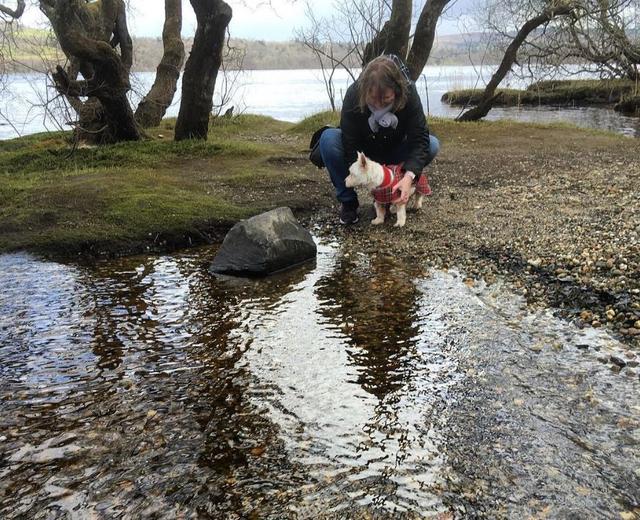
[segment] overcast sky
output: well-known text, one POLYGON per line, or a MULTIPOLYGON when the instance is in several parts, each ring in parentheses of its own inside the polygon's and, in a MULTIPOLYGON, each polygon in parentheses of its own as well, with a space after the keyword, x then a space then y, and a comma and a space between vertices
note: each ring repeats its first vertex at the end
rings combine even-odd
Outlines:
MULTIPOLYGON (((233 9, 233 16, 230 27, 232 37, 259 40, 284 41, 295 38, 295 29, 305 24, 304 5, 303 1, 279 0, 270 0, 271 7, 265 6, 266 2, 258 0, 233 1, 227 0, 233 9)), ((160 37, 164 20, 164 2, 160 0, 136 0, 130 3, 132 7, 129 16, 129 25, 131 33, 136 36, 160 37)), ((195 15, 188 0, 183 0, 183 36, 192 35, 195 31, 196 22, 195 15)), ((32 7, 25 12, 23 21, 26 25, 35 26, 43 23, 43 17, 36 8, 32 7)), ((462 32, 456 20, 447 20, 440 23, 438 34, 448 34, 462 32)), ((319 14, 329 14, 332 9, 333 0, 313 1, 314 10, 319 14)), ((465 3, 471 0, 459 0, 459 3, 465 3)))

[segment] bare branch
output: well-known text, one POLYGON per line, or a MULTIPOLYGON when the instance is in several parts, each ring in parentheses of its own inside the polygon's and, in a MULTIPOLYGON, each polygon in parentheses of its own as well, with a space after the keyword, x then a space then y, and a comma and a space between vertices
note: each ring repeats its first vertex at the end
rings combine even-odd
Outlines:
POLYGON ((4 5, 0 4, 0 13, 1 13, 14 19, 20 18, 24 12, 26 6, 25 4, 25 0, 18 0, 16 8, 14 9, 9 8, 4 5))

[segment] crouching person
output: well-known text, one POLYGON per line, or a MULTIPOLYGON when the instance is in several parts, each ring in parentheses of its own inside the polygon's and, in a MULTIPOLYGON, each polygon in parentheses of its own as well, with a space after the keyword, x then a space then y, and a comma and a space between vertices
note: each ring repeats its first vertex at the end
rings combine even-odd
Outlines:
POLYGON ((341 203, 340 224, 349 225, 357 222, 359 203, 355 189, 345 187, 345 180, 349 173, 349 166, 357 159, 357 152, 362 152, 368 157, 382 164, 402 164, 406 174, 393 190, 400 203, 407 203, 411 190, 411 186, 418 181, 425 167, 432 161, 439 151, 439 143, 436 137, 429 134, 422 104, 414 84, 408 79, 394 59, 386 56, 380 56, 369 63, 360 76, 347 90, 341 111, 340 128, 331 128, 324 131, 320 137, 319 150, 336 191, 337 199, 341 203))

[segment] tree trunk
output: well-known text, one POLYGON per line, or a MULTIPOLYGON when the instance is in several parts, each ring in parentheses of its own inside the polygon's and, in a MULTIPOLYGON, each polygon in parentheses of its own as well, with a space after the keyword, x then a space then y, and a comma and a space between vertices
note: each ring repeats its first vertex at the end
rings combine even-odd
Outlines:
POLYGON ((207 140, 210 115, 213 103, 213 95, 218 71, 222 62, 222 52, 226 29, 232 17, 231 7, 222 0, 190 0, 196 14, 197 22, 197 28, 192 49, 186 64, 182 84, 182 99, 175 131, 175 140, 181 140, 194 138, 207 140))
POLYGON ((407 54, 409 37, 411 28, 412 0, 393 0, 390 18, 373 40, 366 45, 363 57, 363 67, 373 59, 383 54, 394 54, 405 61, 407 54))
MULTIPOLYGON (((78 68, 85 79, 81 82, 71 77, 59 66, 53 76, 58 90, 64 95, 77 98, 84 96, 95 97, 100 103, 101 107, 95 105, 92 109, 96 116, 95 124, 103 126, 98 130, 88 129, 83 133, 80 128, 81 135, 89 140, 101 143, 140 139, 140 134, 126 95, 130 87, 129 76, 132 52, 132 45, 126 24, 125 6, 123 0, 104 0, 89 4, 76 0, 58 0, 54 2, 41 0, 40 5, 42 10, 49 19, 62 49, 68 57, 78 60, 78 68), (121 55, 117 53, 111 45, 120 45, 121 55), (109 41, 110 35, 115 32, 114 41, 109 41)), ((80 119, 82 124, 82 110, 80 119)))
POLYGON ((182 16, 182 5, 180 0, 165 0, 165 21, 163 31, 164 54, 157 68, 156 79, 151 89, 140 103, 135 113, 135 119, 141 127, 147 128, 159 125, 174 97, 177 87, 177 83, 184 60, 185 53, 183 42, 181 38, 182 16))
POLYGON ((492 107, 497 97, 495 92, 499 84, 510 70, 516 59, 518 50, 530 33, 538 27, 548 22, 557 16, 566 15, 572 11, 574 7, 566 4, 554 8, 548 9, 539 15, 527 21, 520 29, 513 40, 507 48, 504 56, 496 72, 494 73, 486 87, 481 99, 477 106, 470 109, 459 116, 455 121, 476 121, 486 116, 492 107))
POLYGON ((412 81, 416 81, 419 77, 427 62, 432 49, 438 20, 444 8, 451 0, 427 0, 418 19, 412 44, 407 60, 407 65, 409 69, 412 81))

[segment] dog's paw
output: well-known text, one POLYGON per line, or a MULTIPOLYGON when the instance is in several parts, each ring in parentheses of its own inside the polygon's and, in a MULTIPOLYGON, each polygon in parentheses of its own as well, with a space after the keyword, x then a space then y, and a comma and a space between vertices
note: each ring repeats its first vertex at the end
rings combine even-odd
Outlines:
POLYGON ((400 228, 404 226, 405 224, 405 222, 396 222, 394 225, 394 227, 396 227, 400 228))
POLYGON ((373 225, 378 225, 383 224, 384 220, 384 218, 376 218, 371 221, 372 226, 373 225))

